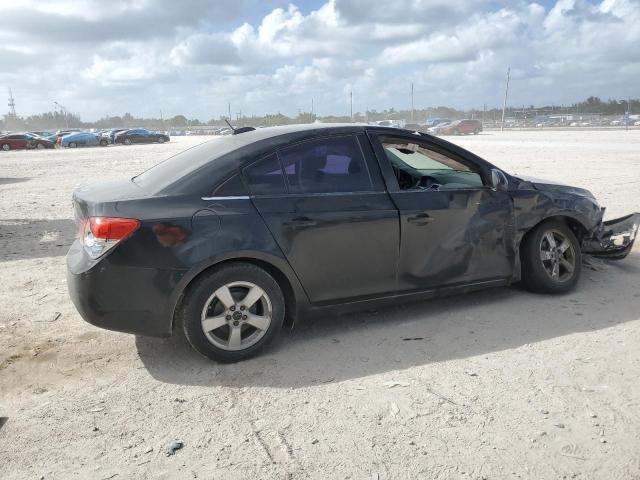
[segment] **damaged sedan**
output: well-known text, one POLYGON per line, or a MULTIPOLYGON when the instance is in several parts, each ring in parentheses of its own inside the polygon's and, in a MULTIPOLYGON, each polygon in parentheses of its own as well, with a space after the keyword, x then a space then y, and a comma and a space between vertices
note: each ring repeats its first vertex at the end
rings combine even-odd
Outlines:
POLYGON ((583 189, 510 174, 456 145, 424 133, 370 125, 310 125, 237 129, 233 134, 198 145, 161 163, 134 178, 89 185, 74 191, 73 202, 79 233, 67 256, 69 294, 86 321, 107 329, 143 335, 169 336, 180 327, 195 350, 217 361, 237 361, 256 354, 297 318, 319 312, 359 309, 518 283, 535 292, 568 293, 580 279, 582 253, 622 260, 632 248, 640 220, 640 213, 603 223, 604 210, 591 193, 583 189))

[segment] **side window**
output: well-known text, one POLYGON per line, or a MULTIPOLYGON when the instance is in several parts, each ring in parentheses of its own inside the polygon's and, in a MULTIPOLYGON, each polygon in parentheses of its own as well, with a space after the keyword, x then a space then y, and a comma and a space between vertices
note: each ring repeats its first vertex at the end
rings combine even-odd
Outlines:
POLYGON ((445 189, 478 188, 484 185, 478 168, 474 165, 469 165, 436 150, 427 145, 406 139, 387 137, 380 138, 385 153, 392 166, 401 190, 414 190, 427 189, 436 190, 445 189))
POLYGON ((218 197, 241 196, 247 195, 246 189, 239 174, 235 174, 235 175, 228 179, 223 183, 215 189, 213 196, 218 197))
POLYGON ((273 154, 260 160, 244 169, 244 175, 252 195, 257 195, 282 194, 287 193, 282 168, 278 160, 277 155, 273 154))
POLYGON ((372 185, 368 170, 359 145, 354 136, 343 136, 341 137, 331 137, 308 141, 282 150, 280 156, 289 187, 291 193, 320 193, 372 191, 372 185))

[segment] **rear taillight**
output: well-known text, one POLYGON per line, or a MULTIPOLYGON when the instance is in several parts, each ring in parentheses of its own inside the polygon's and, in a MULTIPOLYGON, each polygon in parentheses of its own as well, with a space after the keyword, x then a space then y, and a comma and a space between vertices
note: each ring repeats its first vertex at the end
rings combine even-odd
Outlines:
POLYGON ((80 222, 80 240, 90 258, 96 259, 112 248, 118 243, 132 234, 139 228, 140 223, 137 219, 109 217, 90 217, 80 222))

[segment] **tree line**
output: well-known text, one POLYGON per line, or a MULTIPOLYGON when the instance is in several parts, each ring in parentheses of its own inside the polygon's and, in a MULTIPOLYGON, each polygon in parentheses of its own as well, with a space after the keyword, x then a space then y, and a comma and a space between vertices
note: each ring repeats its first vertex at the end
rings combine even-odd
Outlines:
MULTIPOLYGON (((229 117, 222 116, 204 121, 197 119, 189 119, 183 115, 178 115, 168 118, 145 118, 126 113, 122 116, 108 116, 93 122, 82 121, 77 114, 54 111, 25 117, 5 115, 0 122, 0 130, 20 131, 37 130, 51 130, 69 128, 125 128, 144 127, 154 130, 180 129, 204 126, 227 126, 225 121, 229 117)), ((443 106, 409 110, 396 110, 392 108, 381 111, 372 110, 354 113, 353 119, 348 115, 319 116, 309 112, 302 112, 293 118, 279 113, 260 116, 240 116, 230 119, 235 126, 268 126, 301 123, 311 123, 317 120, 323 122, 361 122, 387 120, 404 120, 415 123, 423 123, 427 118, 442 117, 454 119, 465 118, 476 118, 489 121, 501 119, 501 108, 461 110, 443 106)), ((622 115, 628 110, 634 113, 640 113, 640 99, 602 100, 598 97, 590 96, 586 100, 569 105, 521 106, 509 106, 506 116, 532 116, 546 114, 599 114, 607 116, 622 115)))

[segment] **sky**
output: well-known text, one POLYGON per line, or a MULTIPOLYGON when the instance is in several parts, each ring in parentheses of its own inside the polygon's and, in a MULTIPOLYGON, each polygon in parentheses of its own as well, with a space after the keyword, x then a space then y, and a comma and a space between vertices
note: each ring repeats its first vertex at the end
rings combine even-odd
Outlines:
POLYGON ((212 0, 83 0, 0 0, 0 99, 12 88, 19 116, 54 110, 54 100, 87 121, 127 112, 138 116, 167 118, 179 114, 205 121, 226 114, 230 102, 232 114, 258 115, 280 112, 289 115, 310 111, 312 98, 316 115, 349 115, 349 92, 353 92, 354 111, 410 108, 410 89, 413 82, 415 108, 443 105, 466 109, 501 106, 507 68, 511 68, 509 105, 569 104, 592 95, 607 98, 640 97, 640 0, 510 0, 319 0, 212 0))

